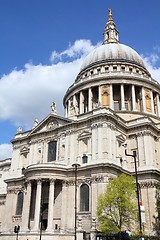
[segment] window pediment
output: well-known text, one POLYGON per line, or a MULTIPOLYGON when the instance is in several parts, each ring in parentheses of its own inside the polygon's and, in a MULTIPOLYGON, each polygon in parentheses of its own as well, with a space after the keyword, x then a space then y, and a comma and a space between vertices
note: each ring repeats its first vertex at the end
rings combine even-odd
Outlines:
POLYGON ((26 146, 24 146, 24 147, 20 149, 20 154, 23 155, 27 155, 28 154, 30 149, 26 146))
POLYGON ((119 143, 122 144, 126 141, 126 138, 121 134, 119 135, 117 135, 116 138, 119 143))
POLYGON ((78 135, 78 140, 82 140, 88 138, 92 137, 91 136, 91 132, 87 131, 84 131, 78 135))

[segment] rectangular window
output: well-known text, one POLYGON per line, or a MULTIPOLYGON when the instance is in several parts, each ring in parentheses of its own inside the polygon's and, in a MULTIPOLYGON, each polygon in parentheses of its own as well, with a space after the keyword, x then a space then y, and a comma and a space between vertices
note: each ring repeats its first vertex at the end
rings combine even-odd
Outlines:
POLYGON ((129 108, 128 103, 129 102, 125 101, 125 108, 128 112, 129 108))
POLYGON ((120 105, 119 101, 114 101, 114 109, 115 111, 119 111, 120 109, 120 105))
POLYGON ((31 196, 30 205, 30 220, 34 220, 35 207, 36 197, 37 186, 34 182, 34 184, 32 184, 31 196))
POLYGON ((56 159, 57 145, 57 141, 51 141, 53 142, 49 142, 48 145, 48 162, 53 161, 57 160, 56 159))

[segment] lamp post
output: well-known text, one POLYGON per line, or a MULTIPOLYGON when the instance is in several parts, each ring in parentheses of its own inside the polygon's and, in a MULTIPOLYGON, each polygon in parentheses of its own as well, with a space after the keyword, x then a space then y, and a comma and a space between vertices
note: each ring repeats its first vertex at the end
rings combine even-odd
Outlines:
POLYGON ((75 229, 75 236, 74 234, 75 238, 73 239, 77 240, 77 168, 80 167, 80 164, 76 163, 71 165, 73 166, 71 167, 74 167, 75 173, 75 227, 74 225, 75 229))
POLYGON ((140 240, 142 236, 142 221, 141 216, 140 201, 139 187, 138 178, 137 170, 136 157, 136 151, 133 151, 133 154, 127 154, 127 149, 125 149, 125 155, 128 156, 129 156, 134 158, 135 170, 136 186, 137 200, 138 206, 139 222, 140 236, 140 240))

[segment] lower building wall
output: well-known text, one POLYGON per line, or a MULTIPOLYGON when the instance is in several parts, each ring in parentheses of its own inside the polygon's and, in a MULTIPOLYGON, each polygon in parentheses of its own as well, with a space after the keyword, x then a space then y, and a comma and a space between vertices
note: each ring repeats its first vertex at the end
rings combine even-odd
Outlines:
MULTIPOLYGON (((49 235, 43 234, 41 236, 42 239, 49 240, 74 240, 74 235, 70 235, 62 234, 64 235, 53 234, 49 235)), ((40 238, 40 234, 19 234, 18 237, 18 239, 23 240, 39 240, 40 238)), ((17 236, 16 234, 5 235, 1 234, 3 235, 0 235, 0 240, 15 240, 17 236)), ((79 239, 77 234, 77 236, 77 240, 82 240, 80 237, 79 239)))

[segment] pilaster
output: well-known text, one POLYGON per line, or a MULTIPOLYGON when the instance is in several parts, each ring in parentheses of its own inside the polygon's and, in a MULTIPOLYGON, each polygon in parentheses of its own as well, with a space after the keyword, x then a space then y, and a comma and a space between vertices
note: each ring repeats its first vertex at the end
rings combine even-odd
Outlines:
POLYGON ((114 106, 113 95, 113 85, 111 83, 110 88, 110 107, 113 111, 114 110, 114 106))
POLYGON ((22 213, 22 231, 28 231, 29 229, 28 230, 29 218, 29 213, 31 198, 31 183, 29 180, 27 183, 27 190, 25 195, 24 196, 23 212, 22 213))

